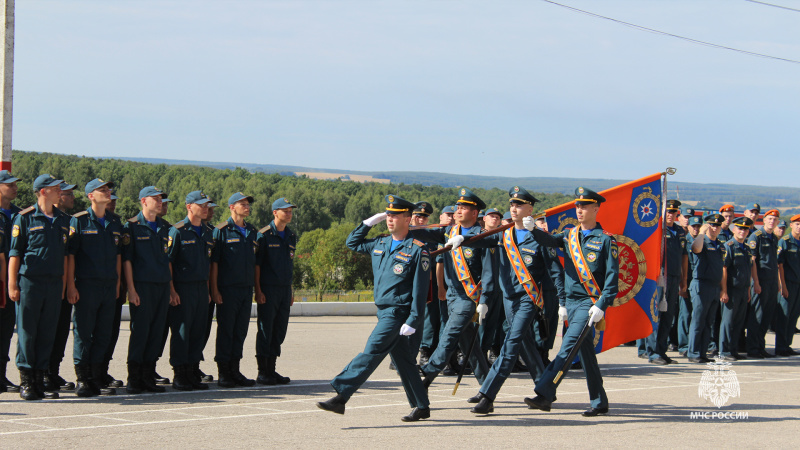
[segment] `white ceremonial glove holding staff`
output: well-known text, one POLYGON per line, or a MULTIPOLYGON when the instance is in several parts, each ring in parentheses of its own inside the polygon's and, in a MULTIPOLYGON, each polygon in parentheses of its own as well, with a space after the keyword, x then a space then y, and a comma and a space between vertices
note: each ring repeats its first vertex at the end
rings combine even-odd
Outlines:
POLYGON ((533 231, 535 227, 535 220, 532 216, 528 216, 523 218, 523 227, 529 231, 533 231))
POLYGON ((415 333, 416 330, 408 325, 406 324, 401 325, 400 334, 402 336, 409 336, 415 333))
POLYGON ((561 322, 566 321, 568 317, 568 313, 566 307, 564 306, 559 306, 558 313, 558 317, 561 322))
POLYGON ((592 323, 596 323, 603 319, 604 315, 604 311, 596 306, 592 306, 589 311, 589 314, 592 321, 592 323))
POLYGON ((464 237, 460 235, 456 235, 458 236, 451 237, 445 244, 445 246, 451 246, 451 250, 455 250, 456 249, 463 243, 464 239, 464 237))
POLYGON ((371 227, 385 220, 387 216, 387 212, 383 212, 375 215, 363 221, 363 224, 371 227))
POLYGON ((476 311, 478 314, 478 321, 479 325, 481 325, 483 320, 486 316, 488 312, 488 306, 485 304, 479 304, 476 309, 476 311))

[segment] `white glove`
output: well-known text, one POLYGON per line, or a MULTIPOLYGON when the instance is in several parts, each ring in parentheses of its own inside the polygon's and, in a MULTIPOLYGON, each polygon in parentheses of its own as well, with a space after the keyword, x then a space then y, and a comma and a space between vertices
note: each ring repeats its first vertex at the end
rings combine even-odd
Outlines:
POLYGON ((455 250, 456 249, 463 243, 464 239, 464 237, 460 235, 456 235, 458 236, 451 237, 445 244, 445 246, 451 246, 451 250, 455 250))
POLYGON ((408 325, 406 324, 401 325, 400 334, 402 336, 409 336, 415 333, 416 330, 408 325))
POLYGON ((479 304, 476 309, 476 311, 478 315, 478 321, 479 325, 481 325, 483 320, 486 316, 488 312, 488 306, 485 304, 479 304))
POLYGON ((566 307, 564 306, 559 306, 558 313, 558 317, 561 322, 566 321, 568 317, 568 313, 566 307))
POLYGON ((532 216, 528 216, 523 218, 523 227, 529 231, 533 231, 535 227, 535 220, 532 216))
POLYGON ((371 227, 385 220, 387 216, 387 212, 383 212, 375 215, 363 221, 363 224, 371 227))
POLYGON ((589 313, 592 323, 596 323, 603 319, 604 315, 604 311, 596 306, 592 306, 589 311, 589 313))
POLYGON ((658 309, 661 312, 666 312, 668 309, 668 304, 666 300, 667 299, 663 299, 659 302, 658 309))

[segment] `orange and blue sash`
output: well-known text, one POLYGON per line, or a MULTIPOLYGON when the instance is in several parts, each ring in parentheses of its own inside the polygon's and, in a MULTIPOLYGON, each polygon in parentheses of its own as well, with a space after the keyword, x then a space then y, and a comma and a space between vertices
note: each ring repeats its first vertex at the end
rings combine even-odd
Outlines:
MULTIPOLYGON (((462 284, 466 293, 473 301, 478 302, 480 295, 480 283, 475 283, 465 259, 461 246, 452 251, 455 269, 459 280, 462 284)), ((447 237, 451 238, 460 234, 460 225, 454 225, 451 229, 450 233, 447 237)))
POLYGON ((503 236, 503 243, 507 253, 508 257, 520 283, 534 303, 539 309, 543 309, 543 303, 538 285, 533 280, 522 260, 519 250, 513 238, 514 229, 510 228, 504 231, 503 236))
POLYGON ((592 273, 589 268, 582 251, 580 239, 581 230, 577 226, 570 229, 568 233, 568 239, 569 249, 568 253, 573 264, 580 278, 580 281, 595 304, 601 294, 601 290, 592 273))

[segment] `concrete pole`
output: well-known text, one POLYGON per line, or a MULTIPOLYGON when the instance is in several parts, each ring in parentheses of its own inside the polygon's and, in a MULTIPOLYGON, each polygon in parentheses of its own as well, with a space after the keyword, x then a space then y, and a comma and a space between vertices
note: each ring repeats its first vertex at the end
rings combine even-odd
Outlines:
POLYGON ((2 27, 0 31, 2 35, 2 54, 0 58, 0 74, 2 74, 0 94, 2 98, 2 107, 0 111, 1 118, 0 137, 2 144, 2 160, 0 164, 0 170, 11 170, 12 154, 12 123, 13 101, 13 74, 14 52, 14 22, 15 0, 0 0, 2 7, 2 27))

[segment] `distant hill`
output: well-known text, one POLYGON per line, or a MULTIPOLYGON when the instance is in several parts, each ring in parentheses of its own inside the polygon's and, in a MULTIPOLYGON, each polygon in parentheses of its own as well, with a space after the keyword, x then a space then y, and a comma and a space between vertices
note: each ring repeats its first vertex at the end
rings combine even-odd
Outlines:
MULTIPOLYGON (((451 174, 436 172, 372 172, 265 164, 197 161, 151 158, 115 157, 109 159, 120 159, 157 164, 205 166, 221 169, 243 168, 251 172, 276 173, 284 175, 296 175, 303 174, 312 178, 341 178, 362 182, 369 181, 399 184, 419 184, 425 186, 438 185, 444 187, 464 186, 488 189, 496 188, 505 189, 515 185, 521 185, 541 192, 571 194, 578 185, 590 186, 596 190, 603 190, 630 181, 624 180, 593 178, 533 177, 509 177, 451 174)), ((769 187, 753 185, 729 184, 672 183, 668 185, 669 198, 678 198, 690 205, 702 209, 718 209, 722 204, 729 203, 736 205, 738 211, 751 202, 762 205, 762 210, 773 208, 781 209, 782 216, 800 213, 800 188, 780 187, 769 187)))

